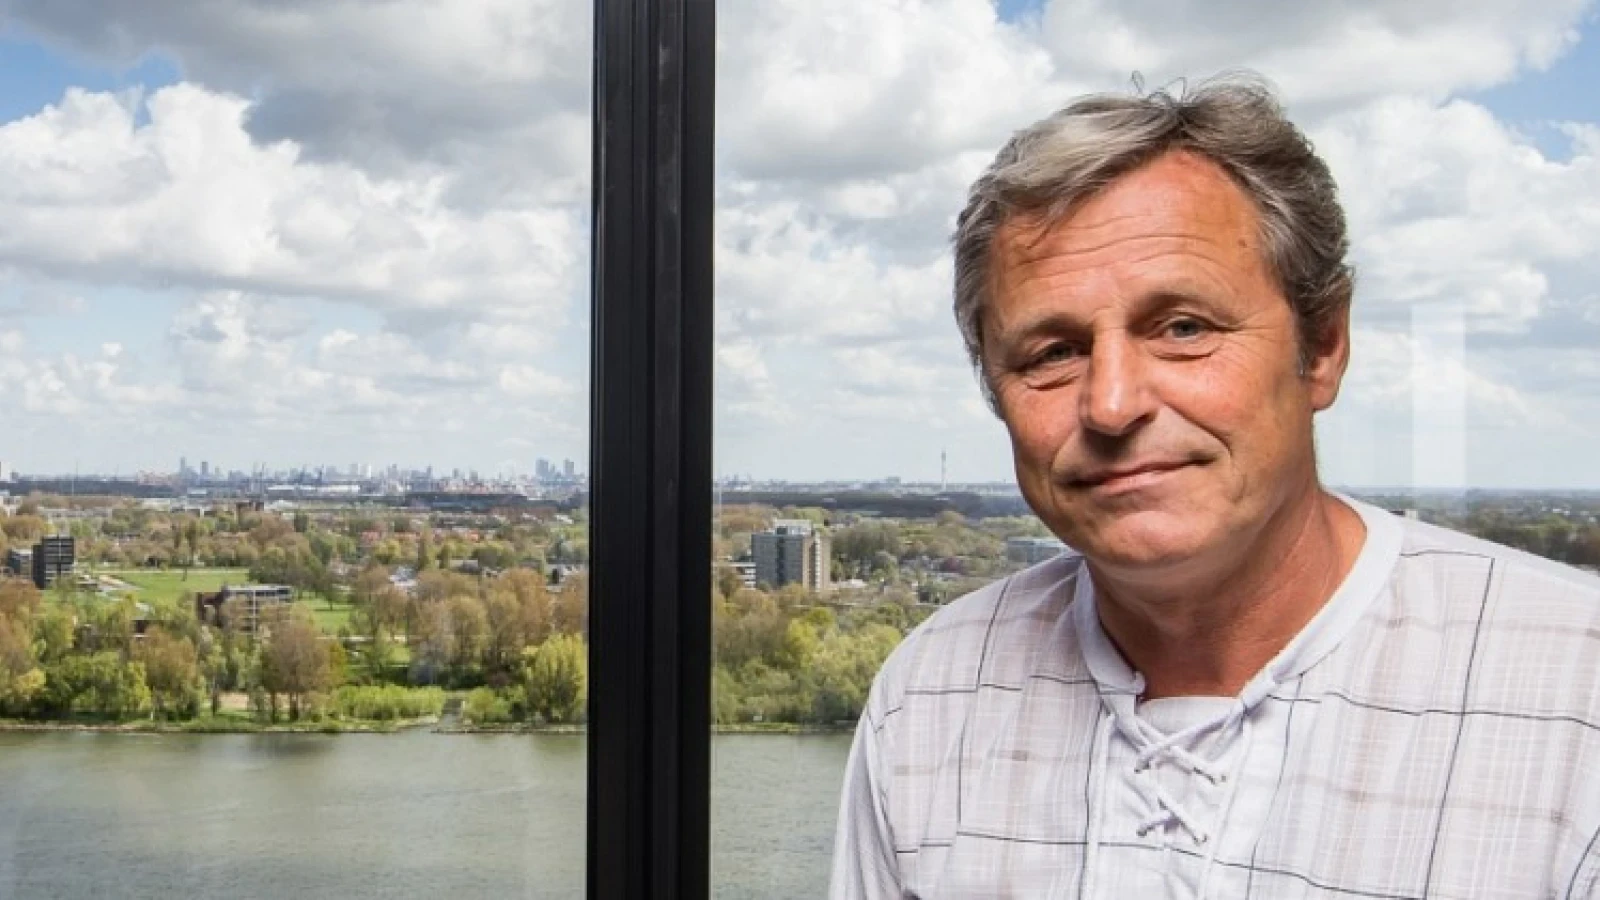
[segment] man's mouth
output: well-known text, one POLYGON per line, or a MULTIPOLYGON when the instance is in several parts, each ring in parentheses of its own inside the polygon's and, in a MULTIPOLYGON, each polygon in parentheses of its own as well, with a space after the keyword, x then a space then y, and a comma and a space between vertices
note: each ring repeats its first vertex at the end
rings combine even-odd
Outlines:
POLYGON ((1173 472, 1193 464, 1191 460, 1164 460, 1107 468, 1093 471, 1081 477, 1073 479, 1071 483, 1073 487, 1090 489, 1097 488, 1133 488, 1156 482, 1173 472))

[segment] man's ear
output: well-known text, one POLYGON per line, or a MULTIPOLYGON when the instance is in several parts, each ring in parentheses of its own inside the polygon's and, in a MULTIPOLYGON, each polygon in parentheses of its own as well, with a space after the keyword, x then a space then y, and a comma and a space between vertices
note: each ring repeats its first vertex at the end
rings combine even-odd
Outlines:
POLYGON ((1319 412, 1331 407, 1336 399, 1349 362, 1350 348, 1350 302, 1345 302, 1326 322, 1319 335, 1306 335, 1302 358, 1301 376, 1307 381, 1313 409, 1319 412))

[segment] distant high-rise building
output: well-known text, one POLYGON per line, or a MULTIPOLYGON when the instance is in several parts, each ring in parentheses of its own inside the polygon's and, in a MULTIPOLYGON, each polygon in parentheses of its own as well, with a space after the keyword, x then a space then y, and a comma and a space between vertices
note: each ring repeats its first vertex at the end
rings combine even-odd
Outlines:
POLYGON ((756 580, 775 589, 794 582, 821 593, 831 587, 831 565, 830 542, 827 534, 807 520, 780 520, 769 531, 752 535, 752 552, 755 558, 756 580))
POLYGON ((209 462, 202 460, 199 471, 201 479, 207 479, 210 475, 210 469, 209 462))
POLYGON ((10 464, 0 460, 0 482, 11 482, 14 478, 14 474, 10 464))
POLYGON ((576 472, 574 460, 569 459, 565 459, 563 463, 563 469, 564 475, 567 479, 571 479, 575 478, 576 472))
POLYGON ((186 457, 180 456, 179 464, 177 473, 180 478, 188 476, 189 470, 186 457))
POLYGON ((555 473, 554 467, 548 459, 541 458, 536 461, 535 471, 537 479, 544 480, 549 480, 555 473))
POLYGON ((73 572, 75 564, 75 539, 70 536, 48 536, 43 538, 34 546, 31 561, 33 581, 40 590, 50 586, 63 575, 69 575, 73 572))

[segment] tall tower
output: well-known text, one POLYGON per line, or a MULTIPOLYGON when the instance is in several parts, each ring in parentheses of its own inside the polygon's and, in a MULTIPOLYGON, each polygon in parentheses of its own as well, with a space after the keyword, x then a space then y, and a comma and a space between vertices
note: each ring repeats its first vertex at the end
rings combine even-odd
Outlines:
POLYGON ((940 490, 942 494, 947 491, 947 452, 942 447, 941 452, 941 471, 940 490))

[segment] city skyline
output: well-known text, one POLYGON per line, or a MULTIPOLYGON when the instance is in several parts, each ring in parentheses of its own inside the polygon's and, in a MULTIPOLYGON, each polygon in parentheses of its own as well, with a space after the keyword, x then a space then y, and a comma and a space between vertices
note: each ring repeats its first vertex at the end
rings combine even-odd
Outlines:
MULTIPOLYGON (((1063 0, 823 0, 812 4, 727 3, 719 12, 716 245, 716 472, 760 479, 996 483, 1012 480, 1007 433, 984 405, 950 314, 949 230, 967 186, 1010 132, 1084 91, 1174 84, 1244 65, 1270 78, 1340 180, 1357 272, 1352 369, 1339 401, 1317 426, 1325 481, 1349 486, 1600 488, 1590 449, 1600 443, 1600 293, 1600 31, 1594 0, 1397 4, 1367 0, 1334 8, 1252 4, 1203 12, 1191 5, 1063 0)), ((197 18, 188 4, 0 4, 0 355, 0 459, 21 473, 168 471, 180 454, 234 469, 395 461, 488 473, 528 471, 539 456, 588 463, 589 16, 585 4, 409 1, 282 8, 225 0, 197 18)))

